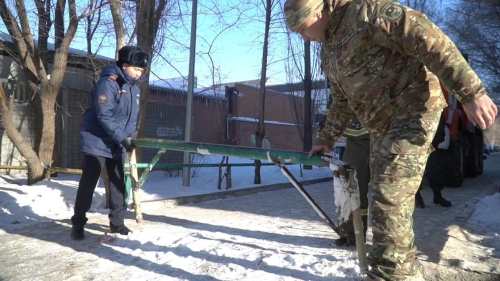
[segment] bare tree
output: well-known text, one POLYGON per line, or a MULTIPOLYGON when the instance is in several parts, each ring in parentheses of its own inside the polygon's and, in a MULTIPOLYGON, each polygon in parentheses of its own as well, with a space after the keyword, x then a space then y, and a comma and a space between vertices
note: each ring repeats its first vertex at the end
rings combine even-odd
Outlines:
MULTIPOLYGON (((88 66, 93 73, 93 85, 95 85, 99 79, 99 73, 102 68, 102 65, 96 63, 95 57, 102 44, 102 37, 101 40, 101 44, 97 47, 96 52, 93 52, 92 43, 95 39, 95 35, 102 22, 103 11, 98 7, 102 7, 105 0, 99 0, 99 2, 89 2, 89 10, 96 10, 96 12, 86 16, 86 32, 87 54, 87 62, 88 66)), ((115 34, 116 46, 115 58, 117 59, 119 49, 125 45, 125 35, 122 16, 121 18, 120 1, 110 0, 109 3, 110 10, 112 17, 115 34)), ((105 207, 110 208, 110 180, 105 167, 103 167, 100 175, 103 181, 105 189, 106 197, 105 207)), ((113 33, 109 29, 105 31, 105 34, 113 33)))
POLYGON ((17 129, 16 125, 13 120, 12 115, 14 96, 8 97, 2 85, 0 85, 0 112, 2 123, 6 134, 16 148, 17 148, 21 155, 25 160, 29 168, 29 173, 34 174, 38 174, 42 175, 44 173, 44 169, 39 160, 35 152, 29 144, 17 129))
POLYGON ((429 5, 434 5, 435 1, 425 0, 400 0, 398 1, 405 5, 412 8, 413 9, 418 10, 425 13, 429 10, 429 5))
POLYGON ((123 47, 125 44, 125 30, 123 21, 123 17, 121 15, 121 6, 120 6, 122 1, 118 0, 109 0, 110 7, 116 38, 116 47, 115 58, 117 58, 119 49, 123 47))
POLYGON ((468 0, 466 1, 461 1, 453 7, 448 9, 447 17, 445 22, 447 30, 455 40, 462 52, 467 54, 469 62, 481 78, 493 99, 500 104, 500 63, 499 59, 500 55, 500 1, 494 0, 468 0))
POLYGON ((462 53, 467 55, 469 63, 480 76, 490 93, 497 102, 500 102, 500 97, 495 95, 500 89, 500 62, 498 58, 500 54, 500 43, 499 39, 500 33, 500 2, 496 0, 466 0, 456 1, 444 10, 442 8, 442 1, 418 0, 401 0, 402 3, 425 13, 447 33, 455 42, 462 53))
MULTIPOLYGON (((137 0, 128 2, 124 2, 119 0, 110 0, 110 6, 116 37, 116 54, 118 54, 118 50, 128 42, 130 43, 136 41, 138 46, 153 57, 161 52, 161 41, 157 36, 159 32, 163 32, 162 24, 168 23, 167 11, 177 2, 164 0, 153 1, 137 0), (125 28, 124 20, 127 22, 127 26, 131 26, 131 28, 125 28)), ((144 125, 147 108, 147 102, 149 94, 149 78, 151 69, 147 69, 143 74, 146 82, 141 84, 140 108, 141 107, 138 125, 138 136, 141 137, 144 133, 144 125)), ((142 158, 140 149, 136 151, 138 159, 142 158)))
MULTIPOLYGON (((30 102, 35 115, 35 139, 34 150, 38 158, 33 160, 34 154, 26 154, 28 167, 28 184, 34 184, 44 178, 44 169, 39 169, 42 165, 46 168, 52 165, 55 140, 55 103, 66 69, 68 58, 68 48, 76 32, 78 23, 82 16, 77 16, 75 0, 60 0, 53 4, 50 0, 42 1, 33 1, 37 11, 33 14, 37 17, 38 27, 38 34, 33 35, 26 6, 25 0, 16 0, 14 7, 8 6, 5 0, 0 0, 0 15, 17 49, 17 59, 25 74, 27 87, 31 97, 30 102), (48 42, 50 31, 54 26, 54 47, 53 58, 49 59, 48 42)), ((20 143, 17 139, 19 135, 13 137, 13 144, 20 143)))
MULTIPOLYGON (((167 6, 168 0, 162 0, 152 1, 144 0, 137 0, 136 18, 137 40, 137 44, 146 52, 152 55, 154 54, 155 41, 159 30, 161 20, 167 6)), ((144 135, 145 120, 147 108, 147 102, 149 94, 149 76, 150 72, 147 70, 144 74, 147 82, 141 85, 140 108, 140 115, 138 125, 138 136, 140 137, 144 135)), ((137 159, 141 159, 140 154, 137 159)))
MULTIPOLYGON (((311 42, 304 42, 304 64, 305 68, 304 75, 304 107, 303 140, 303 151, 309 151, 312 147, 312 106, 311 97, 312 91, 311 64, 311 42)), ((313 167, 308 165, 304 167, 310 169, 313 167)))
POLYGON ((324 101, 328 91, 320 91, 316 88, 313 93, 312 87, 313 81, 323 80, 321 71, 319 54, 321 46, 318 44, 304 43, 300 37, 290 32, 286 32, 288 59, 286 60, 285 67, 287 75, 287 79, 291 84, 295 81, 300 81, 304 83, 303 90, 292 91, 290 94, 290 101, 292 105, 292 113, 298 126, 297 129, 300 137, 303 142, 303 151, 309 151, 312 146, 314 117, 314 113, 317 113, 321 105, 321 101, 324 101))
MULTIPOLYGON (((261 148, 262 144, 265 137, 265 123, 264 125, 265 118, 264 111, 265 113, 265 108, 266 76, 268 64, 269 30, 270 32, 271 18, 273 0, 266 0, 265 5, 265 17, 264 42, 262 48, 262 64, 260 82, 259 98, 259 102, 258 111, 259 109, 257 128, 255 133, 256 147, 261 148)), ((254 184, 260 184, 261 182, 260 170, 261 166, 261 161, 257 159, 255 161, 255 167, 254 184)))

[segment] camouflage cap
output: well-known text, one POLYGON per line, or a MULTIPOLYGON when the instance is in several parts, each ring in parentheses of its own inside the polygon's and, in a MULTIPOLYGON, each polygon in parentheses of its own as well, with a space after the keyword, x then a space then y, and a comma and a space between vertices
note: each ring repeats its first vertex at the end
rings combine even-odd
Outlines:
POLYGON ((296 32, 296 28, 300 26, 308 17, 322 11, 326 4, 327 5, 327 1, 323 0, 286 0, 284 7, 284 11, 286 24, 289 29, 296 32))

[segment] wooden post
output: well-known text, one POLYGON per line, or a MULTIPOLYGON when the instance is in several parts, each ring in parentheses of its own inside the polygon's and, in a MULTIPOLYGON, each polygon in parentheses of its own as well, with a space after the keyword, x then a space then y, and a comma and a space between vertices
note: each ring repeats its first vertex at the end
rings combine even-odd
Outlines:
MULTIPOLYGON (((363 223, 361 217, 361 211, 360 207, 355 208, 357 209, 351 211, 351 212, 355 234, 356 245, 358 254, 359 265, 361 273, 367 274, 368 270, 367 258, 365 240, 363 228, 363 223)), ((350 187, 356 191, 357 195, 358 202, 358 206, 360 205, 359 198, 360 195, 358 182, 356 176, 356 170, 349 170, 349 183, 350 187)))
POLYGON ((127 151, 129 161, 131 185, 132 187, 133 203, 133 207, 135 212, 136 220, 139 223, 143 221, 142 212, 140 202, 139 190, 138 185, 138 176, 136 156, 136 150, 132 149, 131 153, 127 151))
POLYGON ((358 253, 359 265, 361 273, 368 273, 368 268, 366 250, 365 240, 362 221, 361 216, 361 211, 359 207, 351 212, 353 221, 357 251, 358 253))
POLYGON ((100 176, 102 179, 104 184, 105 192, 105 208, 108 209, 110 208, 110 181, 108 176, 107 171, 105 167, 102 168, 100 176))
POLYGON ((231 165, 227 165, 226 170, 226 190, 230 189, 232 187, 231 174, 231 165))

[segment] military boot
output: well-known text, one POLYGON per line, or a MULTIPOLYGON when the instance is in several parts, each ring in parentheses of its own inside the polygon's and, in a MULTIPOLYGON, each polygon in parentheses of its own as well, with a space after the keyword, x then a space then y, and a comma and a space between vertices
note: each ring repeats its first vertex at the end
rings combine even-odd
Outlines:
POLYGON ((443 207, 451 207, 452 205, 452 203, 451 202, 447 200, 442 197, 434 197, 433 202, 434 204, 439 205, 443 207))
POLYGON ((118 233, 122 235, 127 235, 132 232, 129 228, 124 225, 124 224, 116 226, 111 223, 110 224, 110 233, 118 233))
POLYGON ((79 225, 73 225, 72 228, 71 234, 71 238, 75 240, 82 240, 85 238, 84 233, 84 227, 79 225))
POLYGON ((421 208, 421 209, 425 208, 425 204, 423 199, 419 191, 418 190, 415 196, 415 207, 417 208, 421 208))
POLYGON ((434 195, 433 202, 434 204, 439 205, 443 207, 451 207, 452 205, 453 204, 449 201, 443 198, 440 190, 438 191, 434 191, 434 195))
POLYGON ((346 237, 341 237, 333 241, 336 246, 349 246, 356 245, 355 239, 349 239, 346 237))

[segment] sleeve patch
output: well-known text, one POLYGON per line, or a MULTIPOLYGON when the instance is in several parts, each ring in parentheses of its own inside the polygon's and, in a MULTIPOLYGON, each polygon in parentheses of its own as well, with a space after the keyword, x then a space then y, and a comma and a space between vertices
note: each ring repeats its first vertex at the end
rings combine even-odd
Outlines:
POLYGON ((98 94, 97 100, 99 104, 106 104, 108 100, 108 98, 106 94, 100 94, 99 96, 98 94))
POLYGON ((380 12, 380 18, 385 19, 392 22, 399 21, 397 20, 401 19, 404 13, 403 8, 399 5, 392 3, 386 3, 382 8, 380 12))

